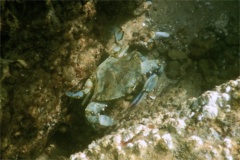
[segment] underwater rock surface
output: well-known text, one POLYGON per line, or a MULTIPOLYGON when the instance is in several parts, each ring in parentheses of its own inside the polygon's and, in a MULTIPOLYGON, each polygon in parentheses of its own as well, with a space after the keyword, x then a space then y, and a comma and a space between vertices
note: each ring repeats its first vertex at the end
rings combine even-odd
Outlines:
POLYGON ((201 96, 191 98, 186 101, 176 104, 180 107, 170 111, 166 109, 172 105, 165 106, 163 110, 159 112, 153 113, 149 112, 144 116, 148 118, 142 118, 125 121, 119 125, 110 133, 100 139, 94 141, 83 151, 71 155, 70 160, 76 160, 99 159, 142 159, 190 159, 194 158, 199 159, 239 159, 239 150, 240 124, 239 120, 240 110, 240 76, 238 79, 230 81, 221 85, 216 86, 214 90, 204 92, 201 96))

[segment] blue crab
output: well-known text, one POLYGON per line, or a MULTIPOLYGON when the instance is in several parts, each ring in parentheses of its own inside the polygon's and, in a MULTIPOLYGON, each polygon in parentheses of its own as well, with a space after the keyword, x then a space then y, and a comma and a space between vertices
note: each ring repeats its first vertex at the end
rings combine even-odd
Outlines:
POLYGON ((85 110, 85 115, 88 122, 96 129, 103 127, 113 126, 117 122, 109 116, 103 114, 105 110, 108 107, 107 102, 115 100, 125 96, 133 92, 140 82, 144 82, 146 75, 149 75, 140 93, 136 97, 133 101, 130 106, 134 106, 138 104, 145 96, 145 95, 153 90, 157 83, 158 77, 163 71, 164 67, 164 63, 161 63, 157 60, 149 60, 136 50, 125 56, 118 58, 110 56, 106 60, 101 63, 97 69, 96 73, 92 77, 92 78, 87 80, 82 90, 76 93, 71 92, 67 92, 66 95, 73 98, 83 98, 84 96, 88 97, 92 91, 93 93, 90 102, 87 106, 85 110))
POLYGON ((104 61, 100 64, 92 78, 88 79, 85 84, 82 90, 76 93, 71 92, 67 92, 66 95, 73 98, 84 98, 83 103, 84 105, 91 95, 92 95, 90 102, 87 106, 85 110, 85 115, 88 122, 96 129, 103 127, 108 127, 114 125, 117 121, 112 118, 104 113, 108 106, 107 103, 108 103, 126 96, 132 93, 136 88, 139 84, 145 81, 145 83, 140 93, 136 97, 133 101, 130 106, 136 106, 145 97, 147 93, 151 92, 157 84, 158 76, 163 72, 165 63, 158 60, 150 60, 146 57, 143 56, 140 52, 136 51, 131 52, 130 54, 126 54, 129 46, 123 43, 124 39, 124 33, 122 29, 118 27, 113 26, 111 30, 114 35, 115 39, 115 45, 112 46, 112 51, 118 54, 117 56, 110 56, 104 61))

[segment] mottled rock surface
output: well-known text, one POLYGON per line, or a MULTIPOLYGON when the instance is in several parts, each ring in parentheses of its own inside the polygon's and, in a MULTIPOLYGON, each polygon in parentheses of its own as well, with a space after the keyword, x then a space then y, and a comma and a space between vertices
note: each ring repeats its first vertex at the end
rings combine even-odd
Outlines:
MULTIPOLYGON (((94 140, 84 151, 73 154, 69 157, 73 160, 102 159, 131 159, 135 160, 154 159, 233 159, 239 159, 239 150, 240 124, 239 120, 240 110, 240 76, 239 78, 228 82, 218 86, 213 90, 204 92, 201 96, 191 98, 186 101, 181 101, 175 104, 173 108, 171 103, 165 106, 157 106, 162 108, 160 112, 148 112, 143 116, 147 118, 142 118, 142 112, 137 112, 134 117, 140 117, 135 119, 129 119, 120 124, 110 133, 100 139, 94 140)), ((180 93, 174 98, 178 99, 184 93, 180 93)), ((147 106, 151 108, 155 106, 147 106)))

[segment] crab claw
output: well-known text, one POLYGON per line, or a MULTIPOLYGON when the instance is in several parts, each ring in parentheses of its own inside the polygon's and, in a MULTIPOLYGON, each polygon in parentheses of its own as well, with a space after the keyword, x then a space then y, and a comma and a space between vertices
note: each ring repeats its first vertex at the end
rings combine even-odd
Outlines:
POLYGON ((154 74, 152 74, 148 79, 144 85, 143 89, 142 90, 138 95, 133 101, 130 106, 135 106, 139 104, 142 100, 143 99, 144 99, 146 95, 154 89, 157 83, 158 79, 158 75, 154 74))
POLYGON ((112 126, 116 123, 115 122, 111 117, 104 115, 100 115, 101 112, 104 111, 107 106, 108 105, 100 103, 92 102, 90 103, 89 103, 85 110, 85 114, 87 121, 94 127, 92 128, 98 129, 95 127, 107 127, 112 126))
POLYGON ((98 120, 99 120, 99 124, 102 126, 109 127, 107 126, 112 126, 116 123, 114 121, 111 117, 104 115, 99 115, 98 120))

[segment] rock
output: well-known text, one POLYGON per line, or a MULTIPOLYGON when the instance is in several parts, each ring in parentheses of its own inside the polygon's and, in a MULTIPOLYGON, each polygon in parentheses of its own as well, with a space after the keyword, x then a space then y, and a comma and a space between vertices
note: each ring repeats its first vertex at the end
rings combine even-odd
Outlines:
MULTIPOLYGON (((120 125, 112 132, 101 138, 91 143, 88 148, 84 150, 71 155, 70 160, 102 159, 126 159, 130 157, 133 159, 170 159, 190 159, 194 156, 196 160, 206 156, 211 159, 226 159, 230 157, 234 159, 238 157, 237 155, 240 148, 237 144, 239 140, 240 132, 238 132, 240 128, 239 119, 238 99, 233 96, 240 93, 240 76, 238 79, 230 81, 217 87, 212 91, 207 91, 200 96, 193 99, 191 98, 184 102, 180 102, 181 108, 182 110, 164 113, 160 111, 152 115, 147 118, 143 118, 132 120, 132 123, 124 123, 120 125), (127 133, 131 133, 131 137, 126 141, 121 141, 127 133), (184 124, 183 127, 179 128, 179 123, 184 124), (147 130, 150 134, 143 135, 147 130), (181 147, 183 143, 186 147, 181 147), (212 121, 216 119, 218 121, 212 121)), ((166 108, 171 107, 170 103, 166 108)))
POLYGON ((177 61, 170 61, 167 65, 166 70, 166 74, 169 78, 176 79, 180 77, 181 75, 181 66, 179 62, 177 61))
POLYGON ((221 14, 219 18, 215 21, 214 26, 215 24, 216 29, 220 30, 224 30, 228 24, 229 20, 229 18, 226 14, 222 13, 224 14, 221 14))
POLYGON ((168 52, 168 55, 171 59, 176 60, 180 60, 187 59, 188 58, 186 53, 181 51, 176 50, 172 50, 168 52))
POLYGON ((235 46, 239 45, 239 35, 235 34, 232 33, 232 34, 227 35, 226 38, 226 43, 229 45, 235 45, 235 46))
POLYGON ((207 57, 208 53, 209 55, 209 50, 213 48, 214 48, 215 44, 216 46, 216 41, 215 37, 210 37, 206 39, 199 37, 197 38, 196 38, 191 42, 190 47, 190 58, 195 59, 193 60, 198 60, 202 58, 207 57))

